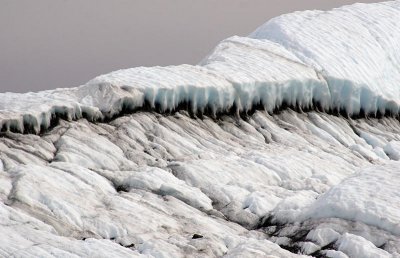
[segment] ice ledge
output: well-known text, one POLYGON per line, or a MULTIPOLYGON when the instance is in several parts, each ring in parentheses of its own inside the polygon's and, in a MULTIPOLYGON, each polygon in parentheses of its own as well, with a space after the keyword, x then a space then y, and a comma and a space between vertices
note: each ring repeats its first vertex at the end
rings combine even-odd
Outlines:
POLYGON ((118 115, 125 111, 132 112, 139 109, 151 109, 162 112, 185 108, 194 114, 206 112, 215 115, 226 112, 246 112, 257 107, 272 112, 277 109, 287 106, 304 110, 317 108, 326 112, 340 112, 348 116, 399 114, 400 94, 400 27, 396 25, 400 19, 400 0, 375 4, 358 4, 344 7, 327 12, 315 11, 298 12, 281 16, 271 20, 252 33, 249 38, 236 36, 223 41, 197 66, 186 65, 162 67, 141 67, 123 70, 100 76, 77 88, 65 89, 22 94, 10 93, 0 93, 0 131, 8 131, 38 133, 48 128, 59 118, 72 120, 84 117, 93 121, 101 121, 118 115))

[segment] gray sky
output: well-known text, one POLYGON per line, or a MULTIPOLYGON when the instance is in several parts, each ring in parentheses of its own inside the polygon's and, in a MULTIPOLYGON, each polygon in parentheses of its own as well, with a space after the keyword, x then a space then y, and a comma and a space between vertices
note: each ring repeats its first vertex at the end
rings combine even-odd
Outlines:
POLYGON ((356 2, 352 0, 176 0, 24 0, 0 0, 0 92, 23 92, 81 85, 98 75, 119 69, 140 66, 164 65, 185 63, 194 64, 200 61, 221 40, 233 35, 247 35, 270 18, 292 11, 310 9, 326 9, 356 2))

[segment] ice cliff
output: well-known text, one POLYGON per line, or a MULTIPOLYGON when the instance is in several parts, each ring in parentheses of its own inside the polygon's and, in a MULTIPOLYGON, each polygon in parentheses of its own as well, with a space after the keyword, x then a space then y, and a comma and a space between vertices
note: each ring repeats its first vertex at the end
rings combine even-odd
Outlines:
POLYGON ((162 67, 141 67, 116 71, 96 78, 81 87, 23 94, 7 93, 0 93, 0 128, 4 131, 10 130, 20 132, 38 132, 50 126, 52 117, 61 117, 69 119, 78 119, 82 117, 97 121, 117 115, 123 110, 133 111, 145 106, 162 111, 176 110, 181 104, 194 113, 201 113, 207 110, 213 115, 231 110, 244 113, 256 106, 272 112, 283 105, 303 109, 317 108, 329 112, 340 112, 349 116, 360 115, 382 115, 387 114, 398 115, 400 100, 400 50, 400 1, 392 1, 373 4, 357 4, 328 11, 309 11, 292 13, 275 18, 260 27, 248 37, 234 37, 224 40, 197 66, 186 65, 162 67))

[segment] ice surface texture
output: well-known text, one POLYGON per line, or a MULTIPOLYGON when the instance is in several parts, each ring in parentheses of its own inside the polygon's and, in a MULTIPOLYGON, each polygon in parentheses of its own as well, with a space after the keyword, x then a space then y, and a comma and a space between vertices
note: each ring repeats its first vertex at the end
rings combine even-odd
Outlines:
POLYGON ((266 23, 248 37, 233 37, 223 41, 197 66, 144 67, 122 70, 97 77, 81 87, 23 94, 0 93, 0 217, 0 257, 296 257, 303 255, 318 257, 400 257, 400 165, 400 123, 396 117, 363 117, 356 114, 399 113, 399 28, 399 1, 371 5, 359 4, 327 12, 309 11, 281 16, 266 23), (320 111, 343 112, 345 117, 320 111), (285 106, 298 108, 271 112, 285 106))
POLYGON ((139 109, 146 105, 161 111, 173 110, 184 104, 194 113, 202 112, 206 109, 213 114, 233 109, 239 112, 247 111, 256 105, 270 111, 285 105, 305 109, 317 107, 327 111, 340 111, 350 116, 360 114, 398 114, 400 102, 400 36, 400 0, 373 4, 358 4, 327 11, 309 11, 292 13, 275 18, 260 27, 248 37, 232 37, 221 42, 209 56, 196 66, 186 65, 162 67, 141 67, 123 70, 100 76, 77 88, 48 91, 24 94, 4 93, 0 94, 0 129, 22 132, 38 132, 49 127, 53 117, 61 117, 71 119, 87 118, 91 120, 102 120, 118 114, 122 111, 139 109))
POLYGON ((69 122, 65 121, 41 135, 6 133, 0 139, 0 257, 125 257, 129 256, 166 257, 265 257, 270 254, 276 257, 293 257, 298 253, 322 257, 389 257, 400 253, 399 163, 388 158, 400 156, 400 149, 386 147, 400 143, 400 123, 393 118, 351 120, 317 112, 299 113, 287 110, 271 116, 266 111, 257 111, 245 120, 224 114, 218 121, 209 117, 191 118, 184 110, 171 115, 166 116, 151 112, 140 112, 120 117, 106 123, 91 123, 84 119, 69 122))

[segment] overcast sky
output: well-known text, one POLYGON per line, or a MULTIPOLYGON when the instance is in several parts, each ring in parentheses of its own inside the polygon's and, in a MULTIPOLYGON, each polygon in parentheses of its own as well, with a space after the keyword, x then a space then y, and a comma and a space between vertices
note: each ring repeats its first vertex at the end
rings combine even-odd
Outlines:
POLYGON ((166 65, 187 63, 196 64, 221 40, 233 35, 246 35, 268 20, 283 13, 308 9, 326 9, 356 2, 351 0, 141 0, 0 0, 0 92, 23 92, 64 87, 78 86, 98 75, 119 69, 140 66, 166 65))

